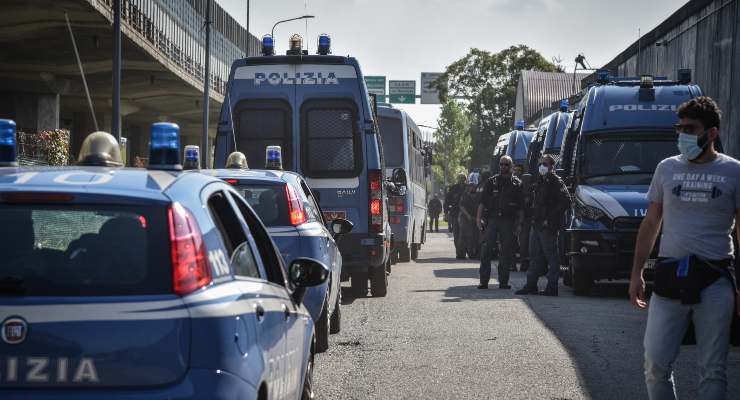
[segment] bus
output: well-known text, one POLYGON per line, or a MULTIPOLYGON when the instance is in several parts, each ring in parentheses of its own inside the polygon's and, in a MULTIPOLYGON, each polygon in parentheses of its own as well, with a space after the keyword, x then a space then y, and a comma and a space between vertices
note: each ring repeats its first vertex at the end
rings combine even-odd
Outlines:
POLYGON ((403 111, 392 107, 380 106, 378 110, 379 127, 382 138, 387 174, 392 174, 392 170, 399 168, 406 172, 400 180, 406 180, 406 190, 389 196, 389 212, 394 241, 394 255, 399 261, 404 262, 415 260, 422 245, 425 241, 426 221, 428 198, 427 190, 430 180, 430 176, 426 167, 426 160, 425 137, 409 115, 403 111))

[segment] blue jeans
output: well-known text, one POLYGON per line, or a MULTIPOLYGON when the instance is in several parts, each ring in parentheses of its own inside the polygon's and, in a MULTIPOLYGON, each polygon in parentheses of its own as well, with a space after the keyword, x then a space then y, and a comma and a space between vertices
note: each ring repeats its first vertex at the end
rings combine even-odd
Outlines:
POLYGON ((496 219, 489 219, 484 236, 484 242, 481 247, 481 259, 479 271, 481 285, 488 285, 491 273, 491 262, 493 251, 500 241, 500 250, 498 266, 498 279, 500 285, 507 285, 509 281, 510 269, 514 261, 514 236, 515 220, 510 218, 500 218, 496 219))
POLYGON ((527 280, 526 287, 532 289, 537 289, 539 276, 544 275, 547 270, 547 289, 552 290, 556 290, 558 286, 560 262, 557 250, 557 233, 546 229, 540 230, 534 227, 530 232, 529 248, 530 266, 527 272, 527 280), (547 265, 543 262, 547 260, 547 265))
POLYGON ((697 340, 698 371, 700 375, 698 399, 725 399, 727 394, 727 378, 726 373, 730 336, 730 328, 735 301, 732 283, 727 278, 721 278, 701 292, 701 304, 685 305, 679 301, 653 294, 649 304, 648 319, 644 340, 645 353, 644 358, 645 378, 649 397, 653 400, 676 399, 672 365, 678 355, 683 338, 690 322, 693 321, 697 340))

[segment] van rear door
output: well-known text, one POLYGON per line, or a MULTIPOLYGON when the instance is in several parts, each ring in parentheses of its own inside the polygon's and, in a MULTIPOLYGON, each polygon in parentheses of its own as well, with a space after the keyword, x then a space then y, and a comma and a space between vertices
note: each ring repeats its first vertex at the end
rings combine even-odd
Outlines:
POLYGON ((296 68, 296 86, 295 108, 300 111, 295 114, 294 125, 300 127, 300 171, 313 191, 318 194, 320 204, 327 220, 340 217, 350 219, 355 225, 355 232, 360 232, 367 229, 368 207, 361 207, 368 201, 365 152, 364 116, 361 79, 354 66, 341 64, 298 64, 296 68))

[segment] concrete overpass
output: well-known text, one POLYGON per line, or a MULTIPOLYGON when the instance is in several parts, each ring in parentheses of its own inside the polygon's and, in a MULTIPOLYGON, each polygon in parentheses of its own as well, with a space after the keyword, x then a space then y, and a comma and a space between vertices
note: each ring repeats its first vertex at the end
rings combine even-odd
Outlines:
MULTIPOLYGON (((27 132, 63 128, 71 131, 72 154, 75 158, 81 142, 94 126, 65 18, 66 12, 71 23, 91 94, 96 117, 100 129, 110 131, 112 102, 113 0, 4 0, 0 21, 0 118, 15 118, 19 129, 27 132)), ((205 34, 203 28, 206 0, 121 0, 122 52, 121 120, 122 136, 128 138, 132 156, 147 156, 148 128, 153 121, 177 122, 182 128, 184 144, 198 144, 202 128, 202 114, 205 34)), ((212 28, 210 92, 210 132, 214 137, 217 118, 223 98, 230 65, 233 60, 245 56, 249 40, 251 54, 257 54, 259 42, 255 36, 247 36, 246 31, 215 2, 212 7, 212 28)))

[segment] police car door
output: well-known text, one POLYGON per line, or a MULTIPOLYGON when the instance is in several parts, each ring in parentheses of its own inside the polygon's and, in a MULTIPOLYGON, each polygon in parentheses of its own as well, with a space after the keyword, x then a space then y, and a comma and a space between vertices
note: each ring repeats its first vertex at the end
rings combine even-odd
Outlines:
POLYGON ((267 276, 267 281, 265 287, 271 291, 272 299, 264 299, 273 301, 273 307, 279 307, 279 312, 274 312, 284 323, 286 334, 285 349, 279 360, 275 360, 275 364, 280 367, 280 375, 274 378, 273 388, 280 388, 276 391, 273 389, 273 393, 280 393, 276 398, 295 398, 299 397, 305 365, 307 360, 306 356, 310 354, 311 339, 309 317, 305 309, 295 304, 287 290, 282 257, 255 213, 250 209, 244 199, 239 194, 233 194, 231 198, 243 219, 246 228, 250 233, 250 239, 253 244, 258 261, 264 269, 267 276))
MULTIPOLYGON (((242 281, 239 286, 242 293, 239 301, 248 300, 253 308, 245 313, 253 312, 256 323, 256 331, 258 346, 262 352, 265 371, 263 378, 267 383, 269 392, 278 395, 274 398, 282 398, 279 394, 283 393, 285 372, 284 357, 286 350, 286 324, 280 298, 283 294, 267 281, 263 280, 256 284, 248 284, 242 281)), ((240 221, 238 207, 234 207, 233 196, 229 196, 230 189, 220 183, 216 185, 224 189, 210 194, 207 201, 208 207, 212 214, 216 226, 222 237, 226 253, 224 262, 215 261, 212 254, 208 254, 212 263, 222 264, 221 268, 230 268, 226 262, 240 256, 237 252, 244 253, 249 250, 243 247, 249 245, 244 227, 240 221)), ((247 321, 251 320, 250 316, 244 316, 247 321)))

